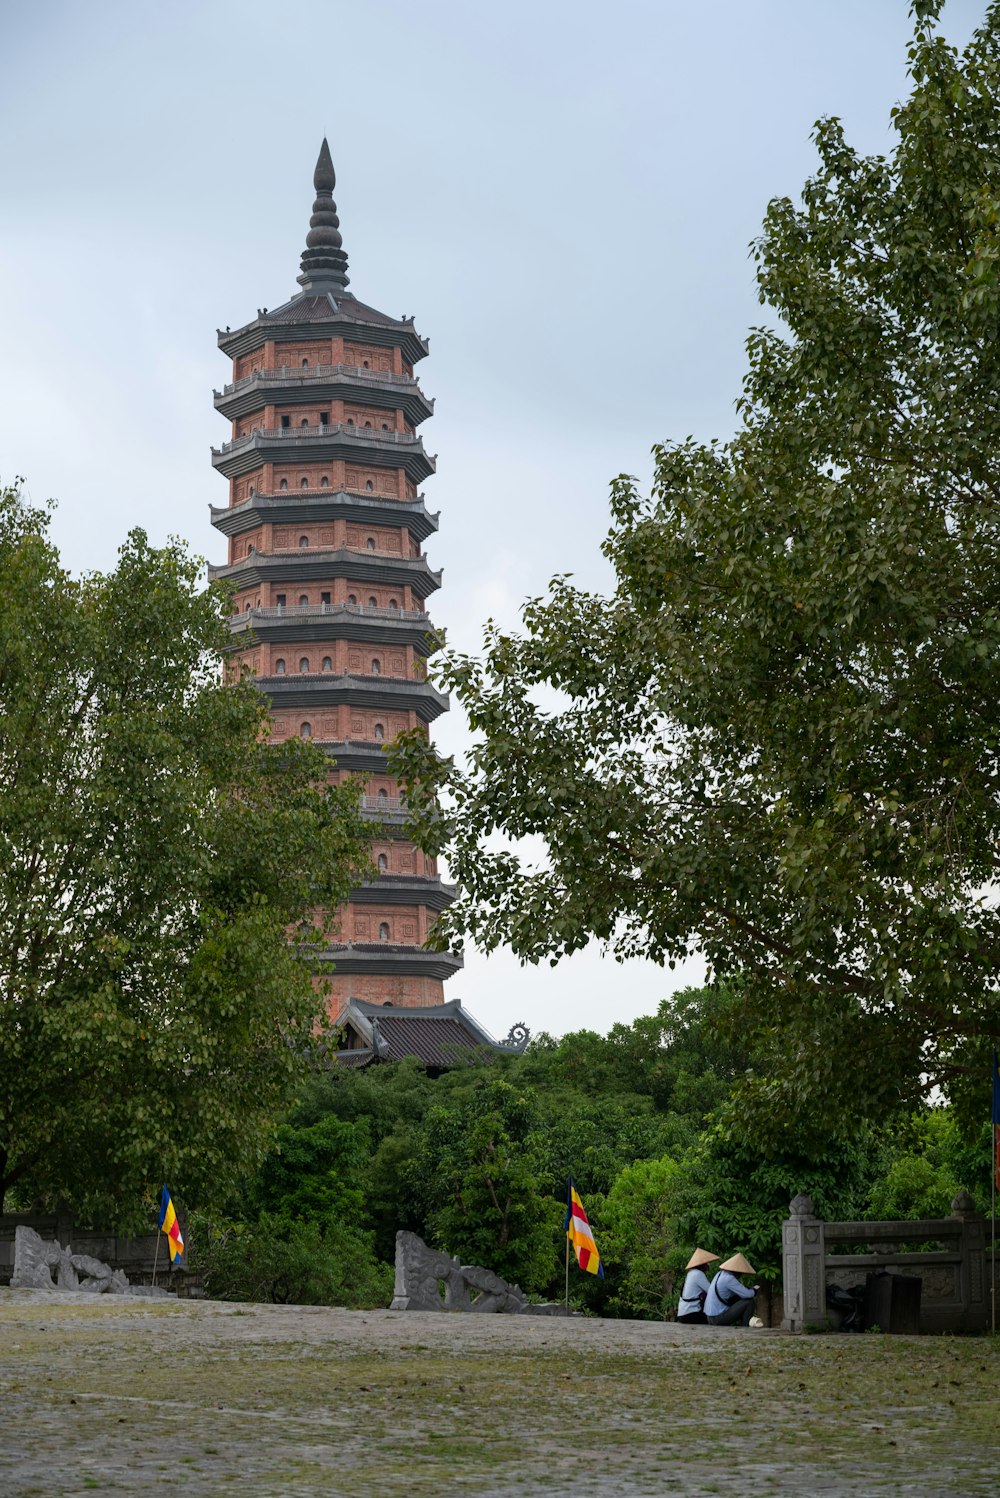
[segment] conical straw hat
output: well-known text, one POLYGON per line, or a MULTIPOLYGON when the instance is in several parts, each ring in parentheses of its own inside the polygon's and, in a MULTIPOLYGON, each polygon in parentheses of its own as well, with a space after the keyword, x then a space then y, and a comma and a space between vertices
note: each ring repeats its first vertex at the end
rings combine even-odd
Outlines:
POLYGON ((717 1260, 719 1256, 697 1247, 684 1267, 688 1270, 702 1266, 717 1260))
POLYGON ((739 1274, 752 1274, 756 1273, 753 1267, 741 1253, 736 1253, 732 1257, 725 1261, 720 1266, 720 1270, 727 1270, 739 1274))

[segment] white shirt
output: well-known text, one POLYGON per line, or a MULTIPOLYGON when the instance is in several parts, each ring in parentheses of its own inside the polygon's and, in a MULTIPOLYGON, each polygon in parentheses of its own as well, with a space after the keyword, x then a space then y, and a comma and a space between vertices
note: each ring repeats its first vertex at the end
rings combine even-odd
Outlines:
POLYGON ((732 1271, 720 1270, 712 1280, 704 1308, 706 1316, 720 1315, 738 1298, 754 1298, 754 1291, 744 1285, 732 1271))
POLYGON ((702 1269, 698 1267, 688 1270, 677 1309, 677 1316, 692 1314, 703 1310, 703 1297, 710 1291, 710 1282, 702 1269))

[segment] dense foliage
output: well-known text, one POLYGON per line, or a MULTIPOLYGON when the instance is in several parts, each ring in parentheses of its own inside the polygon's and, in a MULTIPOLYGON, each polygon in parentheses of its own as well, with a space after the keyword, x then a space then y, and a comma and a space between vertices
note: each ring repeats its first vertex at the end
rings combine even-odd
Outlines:
POLYGON ((989 1151, 986 1136, 964 1144, 949 1110, 926 1111, 884 1130, 829 1137, 822 1151, 787 1142, 767 1157, 748 1142, 735 1087, 758 1056, 726 1039, 728 1012, 743 1002, 738 990, 688 991, 632 1025, 615 1024, 606 1037, 584 1030, 557 1040, 539 1035, 521 1057, 478 1058, 431 1079, 413 1062, 351 1070, 337 1067, 309 1078, 255 1181, 230 1205, 228 1221, 198 1226, 199 1259, 213 1293, 239 1298, 324 1300, 350 1305, 386 1303, 395 1232, 406 1227, 464 1261, 489 1266, 533 1295, 556 1299, 563 1295, 564 1215, 567 1179, 572 1174, 595 1227, 607 1273, 601 1282, 572 1271, 573 1300, 603 1314, 661 1318, 675 1304, 678 1273, 696 1243, 723 1254, 741 1249, 771 1285, 780 1279, 780 1224, 798 1190, 811 1192, 822 1215, 852 1218, 929 1207, 946 1216, 957 1186, 965 1186, 983 1202, 989 1189, 989 1151))
POLYGON ((48 516, 8 489, 0 494, 0 1206, 68 1204, 81 1218, 128 1225, 143 1220, 143 1195, 167 1178, 191 1205, 218 1200, 259 1161, 324 1003, 289 933, 309 941, 313 909, 337 906, 368 861, 355 787, 330 788, 320 751, 299 742, 273 749, 264 742, 265 701, 251 683, 222 684, 227 596, 199 587, 199 565, 178 545, 155 551, 138 530, 127 539, 112 573, 75 579, 64 570, 47 536, 48 516))
POLYGON ((603 547, 618 576, 611 597, 594 596, 557 577, 547 598, 527 605, 520 635, 489 627, 482 658, 451 654, 437 672, 465 708, 477 738, 466 768, 449 764, 413 734, 398 755, 426 848, 445 853, 464 892, 436 929, 441 943, 509 944, 524 960, 555 959, 599 937, 617 953, 671 962, 699 948, 717 973, 743 975, 743 1024, 774 1040, 766 1066, 742 1081, 743 1109, 762 1144, 787 1144, 810 1120, 817 1149, 832 1132, 917 1104, 934 1084, 971 1118, 986 1105, 989 1051, 1000 1030, 1000 918, 996 874, 1000 805, 997 711, 1000 684, 1000 7, 995 2, 961 56, 937 32, 937 3, 920 0, 910 55, 911 95, 893 114, 896 142, 889 157, 858 155, 835 118, 815 126, 819 166, 798 201, 772 201, 755 251, 760 294, 775 320, 751 333, 738 433, 728 442, 660 444, 649 498, 626 476, 612 484, 613 527, 603 547), (535 865, 518 856, 524 838, 545 851, 535 865))

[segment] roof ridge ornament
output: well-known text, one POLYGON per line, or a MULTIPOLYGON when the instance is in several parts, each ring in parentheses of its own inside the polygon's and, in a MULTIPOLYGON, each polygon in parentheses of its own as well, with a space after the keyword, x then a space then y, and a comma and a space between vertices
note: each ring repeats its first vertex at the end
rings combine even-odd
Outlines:
POLYGON ((330 295, 334 290, 343 291, 349 283, 347 272, 348 259, 339 230, 339 221, 333 196, 336 178, 328 142, 324 137, 315 168, 313 180, 316 193, 305 250, 301 258, 301 273, 296 279, 305 291, 330 295))

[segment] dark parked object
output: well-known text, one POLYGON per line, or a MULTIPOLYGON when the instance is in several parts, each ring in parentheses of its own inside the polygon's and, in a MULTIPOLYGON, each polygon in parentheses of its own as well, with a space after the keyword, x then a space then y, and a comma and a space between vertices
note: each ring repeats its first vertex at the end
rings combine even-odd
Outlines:
POLYGON ((916 1277, 874 1272, 866 1276, 865 1330, 877 1327, 883 1332, 915 1335, 919 1333, 922 1280, 916 1277))
POLYGON ((860 1332, 866 1330, 865 1315, 866 1290, 864 1286, 859 1285, 846 1289, 836 1286, 826 1286, 826 1304, 828 1308, 838 1313, 840 1318, 837 1330, 844 1332, 860 1332))

